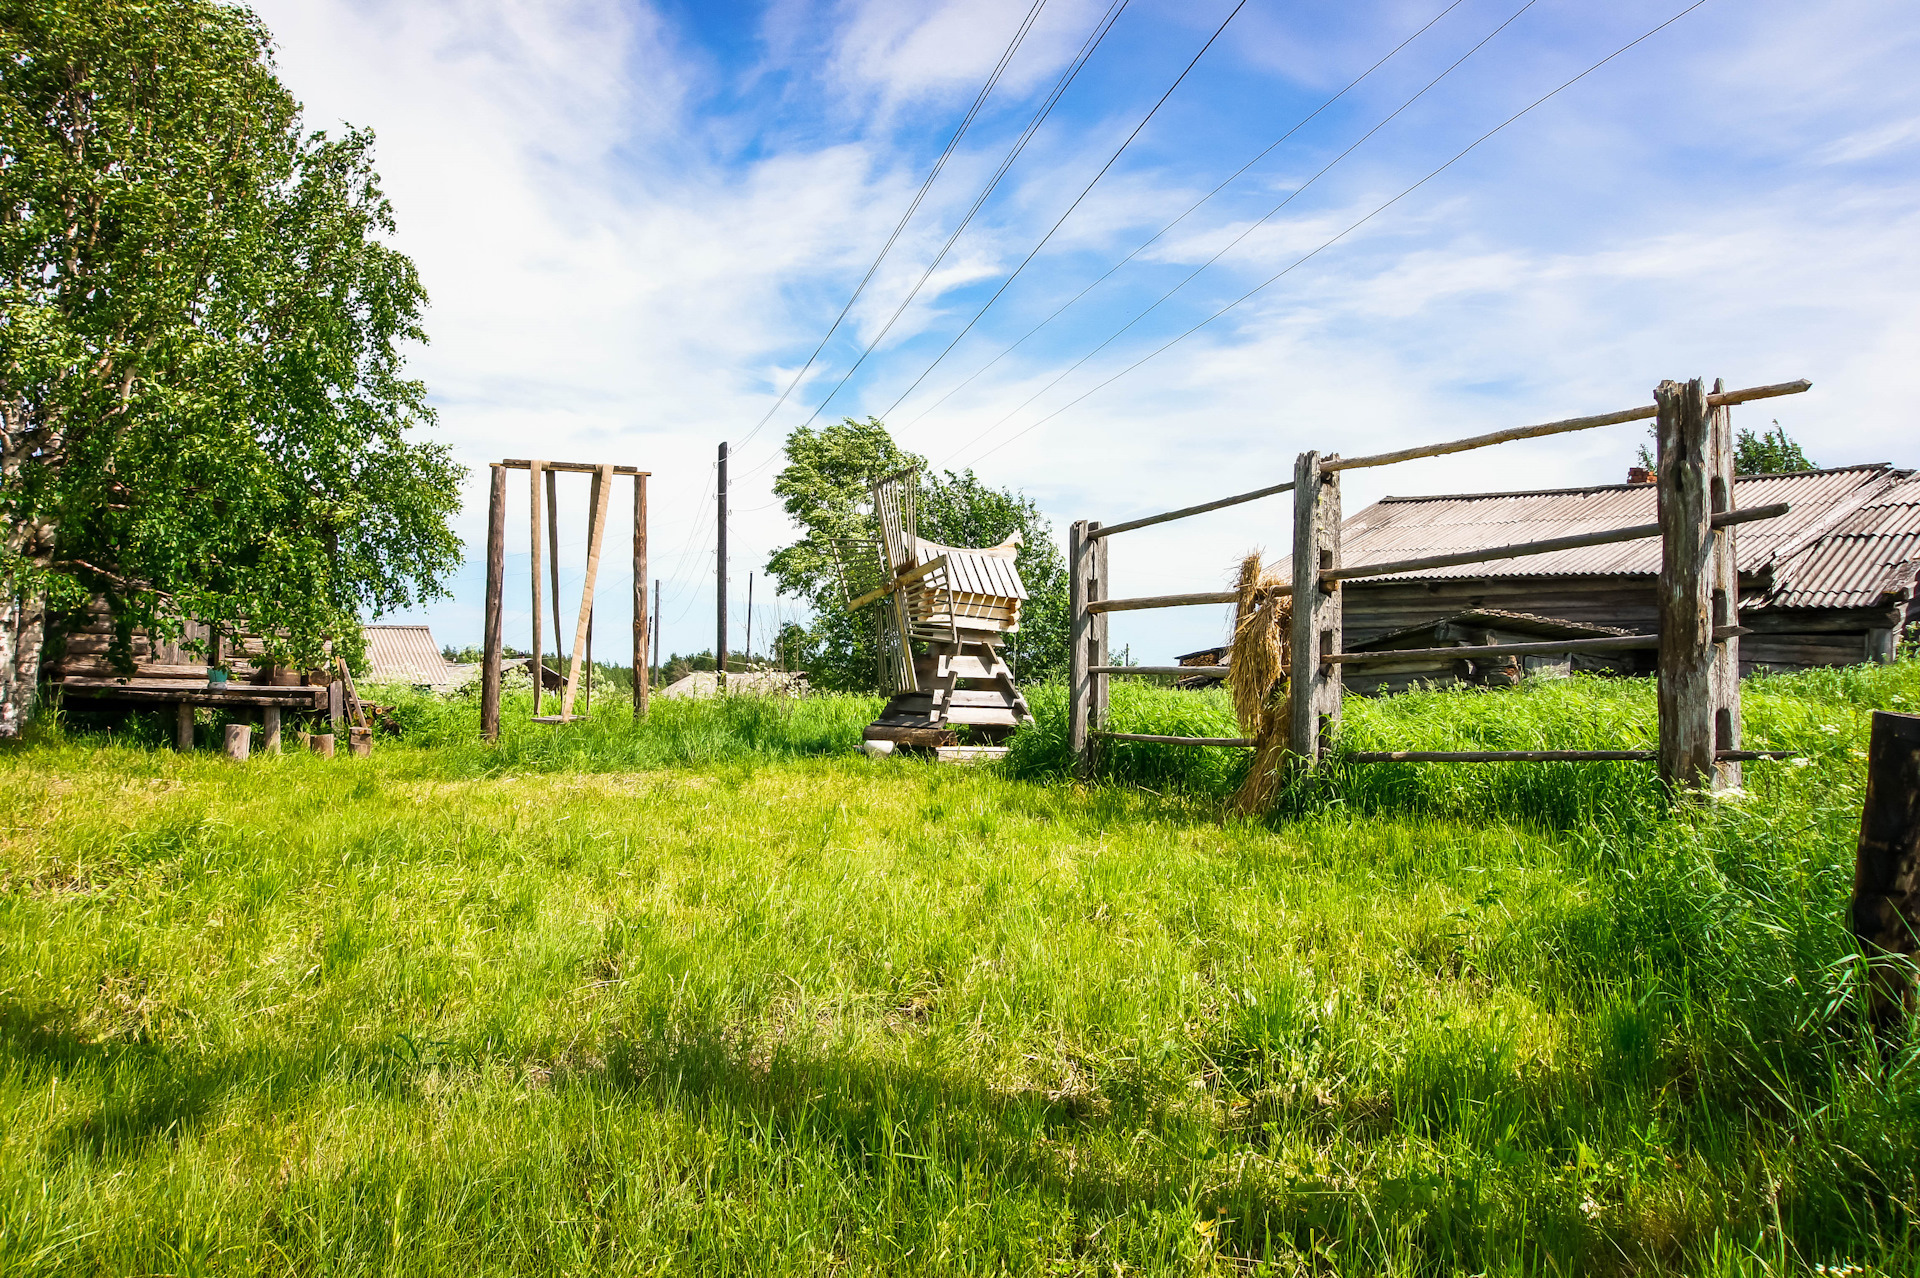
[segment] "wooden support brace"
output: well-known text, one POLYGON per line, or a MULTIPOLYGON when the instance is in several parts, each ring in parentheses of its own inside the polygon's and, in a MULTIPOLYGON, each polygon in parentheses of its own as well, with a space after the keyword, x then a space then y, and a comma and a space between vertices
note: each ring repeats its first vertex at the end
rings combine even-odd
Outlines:
POLYGON ((531 650, 533 657, 533 713, 537 716, 540 712, 542 693, 541 667, 544 650, 542 522, 543 518, 543 480, 546 462, 534 458, 528 462, 530 503, 531 650))
MULTIPOLYGON (((505 543, 506 469, 497 464, 491 466, 483 637, 481 728, 483 738, 489 741, 497 740, 500 728, 502 625, 505 543)), ((338 713, 331 713, 330 718, 337 729, 339 722, 338 713)))
POLYGON ((607 508, 611 491, 613 466, 602 466, 595 479, 590 514, 588 556, 580 610, 562 703, 561 721, 571 718, 592 616, 594 593, 605 528, 607 508))

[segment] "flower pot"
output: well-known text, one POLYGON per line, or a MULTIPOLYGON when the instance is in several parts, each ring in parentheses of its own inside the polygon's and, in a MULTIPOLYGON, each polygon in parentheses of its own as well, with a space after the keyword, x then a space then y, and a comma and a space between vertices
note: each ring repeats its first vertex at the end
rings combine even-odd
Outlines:
POLYGON ((223 668, 210 668, 208 672, 208 683, 210 687, 223 687, 228 683, 229 671, 223 668))

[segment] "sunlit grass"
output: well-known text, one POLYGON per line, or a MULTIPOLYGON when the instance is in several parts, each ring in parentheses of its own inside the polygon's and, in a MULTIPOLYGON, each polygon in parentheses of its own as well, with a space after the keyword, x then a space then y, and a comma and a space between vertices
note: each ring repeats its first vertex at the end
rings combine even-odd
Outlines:
MULTIPOLYGON (((1272 1272, 1365 1274, 1806 1272, 1815 1263, 1913 1271, 1920 1123, 1913 1053, 1879 1054, 1856 1033, 1845 912, 1868 710, 1920 707, 1920 666, 1750 682, 1749 739, 1811 752, 1808 764, 1751 766, 1747 797, 1675 817, 1643 767, 1349 765, 1268 822, 1222 821, 1237 756, 1218 751, 1109 756, 1136 784, 1063 785, 1047 695, 1010 768, 948 768, 854 753, 870 701, 660 703, 643 729, 609 697, 588 726, 541 728, 510 700, 502 745, 475 744, 472 705, 405 701, 406 739, 383 739, 373 759, 224 759, 73 732, 0 752, 0 1271, 30 1273, 1272 1272)), ((1652 732, 1647 685, 1580 680, 1498 694, 1434 693, 1347 706, 1347 747, 1610 743, 1652 732)), ((1217 700, 1120 687, 1117 726, 1233 733, 1217 700)))

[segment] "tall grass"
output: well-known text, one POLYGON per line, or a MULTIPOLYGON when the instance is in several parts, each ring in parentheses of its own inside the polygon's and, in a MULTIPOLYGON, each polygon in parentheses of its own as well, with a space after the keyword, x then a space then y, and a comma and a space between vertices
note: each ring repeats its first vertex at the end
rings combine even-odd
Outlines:
MULTIPOLYGON (((1911 1046, 1882 1053, 1855 1025, 1856 967, 1843 920, 1868 710, 1920 706, 1920 666, 1750 682, 1749 737, 1811 752, 1807 764, 1751 767, 1747 797, 1676 812, 1652 796, 1650 769, 1608 769, 1574 800, 1556 800, 1553 767, 1370 767, 1268 821, 1221 820, 1232 751, 1108 754, 1148 785, 1062 785, 1048 692, 1005 768, 944 768, 853 753, 870 704, 684 705, 637 729, 615 704, 557 733, 509 715, 501 746, 472 745, 470 707, 411 706, 410 734, 363 761, 293 756, 241 765, 77 733, 0 751, 0 1270, 9 1273, 821 1273, 1732 1274, 1915 1271, 1920 1184, 1920 1062, 1911 1046)), ((1571 682, 1490 695, 1441 693, 1347 706, 1347 747, 1615 742, 1645 723, 1645 686, 1571 682)), ((1206 700, 1118 686, 1117 727, 1232 735, 1206 700)))

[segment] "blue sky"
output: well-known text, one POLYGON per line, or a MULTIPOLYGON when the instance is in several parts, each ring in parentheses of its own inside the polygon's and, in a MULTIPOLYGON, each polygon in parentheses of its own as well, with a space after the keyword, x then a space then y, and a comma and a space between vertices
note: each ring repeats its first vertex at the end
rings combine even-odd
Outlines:
MULTIPOLYGON (((1250 0, 1017 280, 913 393, 900 398, 1090 182, 1234 8, 1235 0, 1129 1, 913 302, 818 417, 884 415, 903 446, 1035 496, 1061 532, 1078 517, 1112 521, 1278 482, 1302 448, 1351 454, 1645 403, 1662 377, 1722 376, 1734 387, 1809 376, 1812 394, 1736 410, 1737 426, 1782 421, 1820 463, 1920 462, 1920 76, 1920 9, 1890 0, 1817 5, 1709 0, 1507 127, 1395 204, 1363 220, 1521 108, 1687 8, 1691 0, 1409 0, 1309 5, 1250 0), (959 385, 1307 116, 1290 138, 1019 347, 959 385), (1278 281, 1102 389, 1100 384, 1291 265, 1278 281), (1125 324, 1236 239, 1220 259, 1115 339, 1125 324), (1327 101, 1415 32, 1422 33, 1316 116, 1327 101)), ((734 4, 267 0, 257 6, 311 127, 372 126, 400 233, 431 291, 430 344, 413 359, 441 414, 437 431, 474 470, 459 528, 477 557, 420 616, 448 643, 479 639, 486 462, 506 456, 620 462, 652 471, 653 573, 664 580, 664 649, 699 650, 713 643, 712 459, 722 439, 734 445, 732 648, 742 647, 747 579, 791 533, 770 492, 783 437, 818 408, 914 287, 1114 1, 1047 0, 961 144, 843 325, 779 413, 758 424, 828 330, 1031 9, 1034 0, 734 4)), ((1642 435, 1631 425, 1349 475, 1348 512, 1386 493, 1485 491, 1619 481, 1642 435)), ((1284 554, 1289 513, 1282 498, 1115 540, 1117 594, 1217 588, 1251 547, 1284 554)), ((1220 639, 1219 609, 1116 616, 1113 640, 1149 662, 1220 639)), ((509 523, 507 641, 527 642, 524 483, 509 523)), ((620 555, 602 576, 596 633, 624 636, 631 581, 620 555)), ((582 480, 563 536, 564 590, 576 591, 585 555, 582 480)), ((759 583, 756 647, 795 605, 759 583)))

